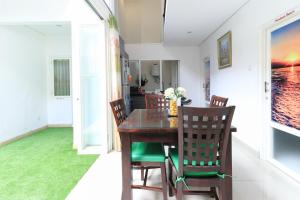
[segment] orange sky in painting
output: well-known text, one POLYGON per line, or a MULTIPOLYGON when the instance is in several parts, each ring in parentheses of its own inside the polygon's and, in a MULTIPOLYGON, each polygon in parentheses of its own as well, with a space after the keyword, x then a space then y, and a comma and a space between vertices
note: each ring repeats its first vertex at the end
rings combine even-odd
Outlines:
POLYGON ((272 34, 272 62, 280 62, 285 64, 286 65, 292 65, 300 62, 300 27, 299 25, 300 23, 296 22, 297 23, 290 26, 291 25, 288 25, 280 30, 272 34))

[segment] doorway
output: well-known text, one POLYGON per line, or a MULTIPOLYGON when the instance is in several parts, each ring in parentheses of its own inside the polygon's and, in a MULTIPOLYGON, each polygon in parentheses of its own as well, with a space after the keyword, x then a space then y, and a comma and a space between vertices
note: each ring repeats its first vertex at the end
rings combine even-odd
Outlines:
POLYGON ((205 100, 206 104, 209 104, 210 100, 210 58, 208 57, 207 56, 204 60, 204 81, 203 85, 205 97, 205 100))
POLYGON ((264 73, 264 93, 263 98, 264 120, 263 126, 264 128, 263 144, 266 144, 262 150, 264 158, 287 174, 298 181, 300 181, 300 169, 294 166, 299 166, 300 162, 300 123, 299 119, 300 113, 300 49, 298 48, 300 44, 298 36, 300 33, 300 13, 298 12, 280 21, 271 24, 266 30, 264 34, 265 42, 264 51, 266 52, 265 59, 263 63, 266 67, 264 73))

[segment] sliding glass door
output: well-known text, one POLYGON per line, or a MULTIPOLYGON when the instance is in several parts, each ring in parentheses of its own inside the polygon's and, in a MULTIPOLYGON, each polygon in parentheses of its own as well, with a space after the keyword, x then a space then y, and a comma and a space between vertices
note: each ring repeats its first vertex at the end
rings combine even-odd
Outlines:
POLYGON ((75 83, 76 97, 74 107, 75 112, 74 113, 74 133, 76 146, 80 154, 97 154, 103 152, 107 152, 107 95, 106 72, 106 49, 105 26, 104 21, 99 20, 99 24, 85 25, 79 25, 77 28, 77 32, 76 43, 78 46, 72 48, 77 52, 78 60, 77 70, 74 75, 75 83))

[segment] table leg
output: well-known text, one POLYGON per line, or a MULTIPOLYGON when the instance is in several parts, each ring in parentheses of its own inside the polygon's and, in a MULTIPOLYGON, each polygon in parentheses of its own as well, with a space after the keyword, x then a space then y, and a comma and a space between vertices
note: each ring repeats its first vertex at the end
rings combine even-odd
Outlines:
MULTIPOLYGON (((226 168, 225 173, 232 176, 232 133, 230 132, 228 144, 227 153, 226 164, 226 168)), ((232 192, 232 178, 228 176, 227 175, 225 179, 226 193, 226 200, 232 200, 233 197, 232 192)))
POLYGON ((127 133, 120 133, 121 145, 123 146, 121 147, 122 153, 121 151, 122 157, 122 200, 131 200, 132 198, 132 192, 131 188, 132 180, 131 161, 131 146, 130 135, 127 133))

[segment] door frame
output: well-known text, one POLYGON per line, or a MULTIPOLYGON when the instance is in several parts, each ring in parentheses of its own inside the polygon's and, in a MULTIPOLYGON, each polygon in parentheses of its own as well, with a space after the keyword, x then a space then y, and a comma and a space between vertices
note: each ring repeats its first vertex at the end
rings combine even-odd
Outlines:
POLYGON ((295 180, 300 182, 300 176, 296 173, 273 158, 272 153, 273 155, 273 138, 271 122, 271 67, 270 40, 270 33, 274 30, 284 26, 300 18, 300 7, 299 7, 281 15, 277 18, 273 20, 266 24, 261 28, 259 41, 260 45, 260 50, 259 54, 260 66, 258 71, 259 83, 259 106, 263 113, 260 116, 260 122, 259 126, 262 131, 261 137, 260 154, 260 158, 268 162, 295 180))

